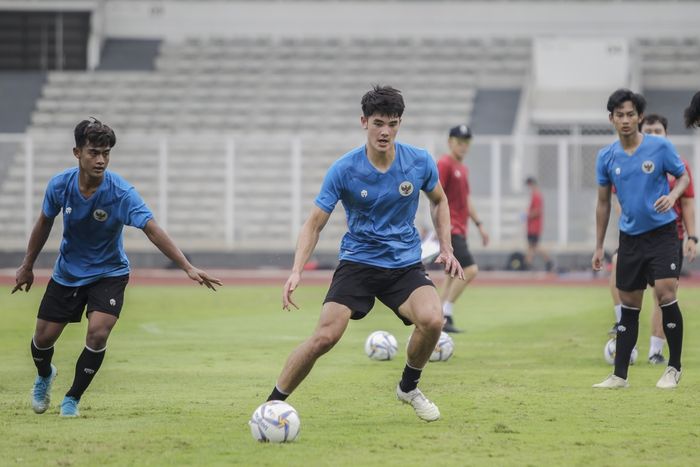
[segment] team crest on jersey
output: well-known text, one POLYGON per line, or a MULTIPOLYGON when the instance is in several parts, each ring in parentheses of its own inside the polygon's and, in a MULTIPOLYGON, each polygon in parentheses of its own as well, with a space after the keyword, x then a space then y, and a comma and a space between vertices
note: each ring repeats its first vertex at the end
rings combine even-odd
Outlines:
POLYGON ((366 198, 368 195, 368 194, 367 190, 362 190, 360 194, 362 198, 366 198))
POLYGON ((459 171, 455 171, 454 173, 455 177, 459 178, 461 177, 461 173, 459 171))
POLYGON ((616 167, 615 169, 615 173, 616 175, 620 175, 621 171, 620 167, 616 167))
POLYGON ((642 170, 644 173, 651 174, 654 170, 655 167, 653 162, 649 160, 642 162, 642 170))
POLYGON ((93 218, 98 221, 102 222, 106 221, 108 217, 108 213, 105 211, 101 209, 96 209, 93 213, 93 218))
POLYGON ((409 181, 405 181, 400 184, 399 188, 399 192, 403 197, 409 196, 412 194, 414 189, 413 184, 409 181))
POLYGON ((65 214, 70 214, 72 212, 72 208, 70 207, 66 207, 64 210, 65 214))

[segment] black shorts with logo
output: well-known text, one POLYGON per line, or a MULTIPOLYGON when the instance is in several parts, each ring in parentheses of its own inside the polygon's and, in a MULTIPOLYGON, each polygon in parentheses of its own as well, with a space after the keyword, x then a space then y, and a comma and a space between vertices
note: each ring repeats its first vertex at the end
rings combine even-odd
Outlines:
POLYGON ((399 313, 398 309, 406 301, 413 291, 422 286, 428 285, 434 287, 432 280, 428 276, 422 263, 418 263, 402 268, 390 269, 342 260, 334 272, 333 278, 324 302, 334 302, 347 306, 352 312, 351 319, 358 320, 366 316, 375 304, 375 298, 379 300, 389 308, 407 325, 413 324, 399 313))
POLYGON ((463 235, 452 234, 451 238, 453 249, 453 253, 456 258, 462 267, 462 268, 466 268, 476 263, 473 257, 468 248, 466 237, 462 236, 463 235))
POLYGON ((682 258, 675 221, 639 235, 630 235, 620 232, 618 254, 616 270, 616 288, 625 291, 645 290, 647 284, 654 284, 655 279, 679 278, 682 258))
POLYGON ((51 279, 48 284, 40 305, 37 318, 56 323, 80 322, 84 311, 89 312, 98 311, 119 317, 123 302, 125 289, 129 280, 129 274, 120 276, 103 278, 89 284, 77 287, 65 286, 58 283, 51 279))

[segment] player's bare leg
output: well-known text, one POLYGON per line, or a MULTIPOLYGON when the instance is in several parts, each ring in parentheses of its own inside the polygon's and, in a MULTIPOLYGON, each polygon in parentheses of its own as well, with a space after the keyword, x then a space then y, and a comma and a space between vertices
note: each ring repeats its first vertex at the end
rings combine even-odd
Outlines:
POLYGON ((411 405, 419 418, 428 421, 434 421, 440 418, 440 412, 436 405, 426 398, 417 387, 418 380, 422 371, 434 349, 439 339, 442 328, 442 315, 438 293, 432 286, 422 286, 413 291, 405 303, 399 307, 399 313, 415 324, 407 349, 407 362, 402 379, 397 388, 397 396, 401 401, 411 405))
POLYGON ((310 372, 318 358, 329 351, 341 338, 350 320, 351 312, 347 306, 332 302, 326 302, 323 307, 317 326, 313 334, 290 354, 277 381, 276 389, 286 395, 291 394, 310 372))
POLYGON ((442 311, 445 321, 442 329, 446 332, 460 333, 461 331, 455 327, 452 317, 453 305, 461 295, 471 281, 475 278, 478 273, 478 265, 474 264, 464 269, 464 280, 452 277, 446 274, 444 285, 441 294, 442 311))
POLYGON ((665 343, 665 337, 662 320, 662 312, 655 293, 653 295, 654 306, 651 316, 651 327, 650 346, 648 356, 648 362, 651 364, 664 364, 666 361, 663 355, 663 347, 665 343))

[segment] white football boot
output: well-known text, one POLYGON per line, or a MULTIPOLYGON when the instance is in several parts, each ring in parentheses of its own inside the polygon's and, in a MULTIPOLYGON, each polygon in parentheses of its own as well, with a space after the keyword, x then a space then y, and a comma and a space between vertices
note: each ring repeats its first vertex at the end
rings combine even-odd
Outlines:
POLYGON ((440 417, 440 413, 438 408, 435 404, 425 397, 421 391, 417 388, 408 392, 403 392, 398 384, 396 390, 397 398, 401 401, 412 406, 414 409, 417 416, 423 420, 429 422, 438 420, 440 417))
POLYGON ((610 376, 600 383, 592 385, 595 388, 606 388, 610 389, 627 388, 629 384, 626 379, 621 378, 613 374, 610 375, 610 376))
POLYGON ((681 371, 671 366, 667 366, 661 378, 657 381, 656 387, 663 389, 672 389, 677 387, 681 377, 681 371))

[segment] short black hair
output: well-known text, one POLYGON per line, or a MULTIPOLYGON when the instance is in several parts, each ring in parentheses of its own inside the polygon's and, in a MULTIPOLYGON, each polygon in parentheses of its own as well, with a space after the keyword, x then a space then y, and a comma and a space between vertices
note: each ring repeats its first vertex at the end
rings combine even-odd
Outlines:
POLYGON ((667 118, 659 114, 649 114, 644 116, 643 120, 639 123, 639 127, 640 131, 644 124, 652 125, 658 122, 662 123, 661 124, 666 132, 668 129, 668 122, 667 118))
POLYGON ((620 88, 610 95, 607 104, 607 109, 611 114, 617 108, 621 106, 624 102, 631 101, 636 110, 639 115, 643 114, 646 107, 646 100, 642 95, 625 88, 620 88))
POLYGON ((525 181, 525 184, 529 186, 533 185, 537 185, 537 183, 536 179, 532 176, 528 176, 525 181))
POLYGON ((684 116, 685 124, 687 128, 694 128, 700 126, 700 90, 692 97, 690 104, 684 111, 684 116))
POLYGON ((363 115, 367 118, 375 114, 384 115, 391 117, 402 117, 405 107, 404 101, 400 91, 390 86, 374 85, 372 90, 368 91, 362 98, 361 103, 363 115))
POLYGON ((116 137, 114 132, 110 127, 93 117, 88 118, 90 119, 83 120, 77 124, 74 131, 75 143, 77 148, 83 148, 88 142, 101 147, 108 146, 111 148, 116 144, 116 137))

